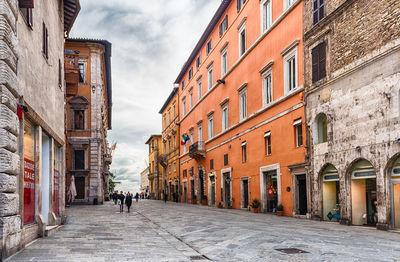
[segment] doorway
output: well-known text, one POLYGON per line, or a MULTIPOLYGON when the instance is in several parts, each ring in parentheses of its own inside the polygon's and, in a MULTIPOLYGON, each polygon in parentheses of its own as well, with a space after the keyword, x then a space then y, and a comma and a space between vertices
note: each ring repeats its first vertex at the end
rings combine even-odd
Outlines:
POLYGON ((322 174, 322 190, 323 212, 323 220, 328 221, 339 221, 341 217, 340 214, 340 204, 339 197, 340 193, 339 178, 338 172, 336 168, 332 165, 328 165, 324 170, 322 174))
POLYGON ((224 185, 223 189, 224 195, 223 193, 224 201, 224 207, 228 207, 231 206, 231 182, 230 173, 224 173, 223 176, 223 185, 224 185))
POLYGON ((306 215, 307 213, 308 208, 307 207, 307 190, 306 175, 304 174, 300 175, 296 175, 297 184, 298 210, 300 215, 306 215))
POLYGON ((190 180, 190 185, 191 195, 191 199, 192 201, 196 199, 195 192, 195 182, 192 178, 192 180, 190 180))
POLYGON ((262 173, 264 174, 265 187, 266 191, 264 195, 265 195, 265 199, 266 207, 263 212, 271 212, 275 213, 278 200, 277 195, 277 172, 278 171, 275 170, 271 171, 262 173))
POLYGON ((248 179, 244 179, 240 182, 242 182, 242 208, 248 208, 249 206, 249 181, 248 179))
POLYGON ((186 204, 187 200, 187 182, 183 182, 183 202, 185 202, 186 204))
POLYGON ((216 187, 215 182, 216 179, 215 174, 211 173, 207 176, 209 176, 208 185, 208 189, 209 205, 214 206, 215 206, 216 202, 216 197, 215 199, 216 193, 216 187))
POLYGON ((75 180, 76 192, 77 194, 75 198, 78 199, 82 200, 85 199, 85 177, 81 176, 77 176, 76 178, 75 176, 75 180))

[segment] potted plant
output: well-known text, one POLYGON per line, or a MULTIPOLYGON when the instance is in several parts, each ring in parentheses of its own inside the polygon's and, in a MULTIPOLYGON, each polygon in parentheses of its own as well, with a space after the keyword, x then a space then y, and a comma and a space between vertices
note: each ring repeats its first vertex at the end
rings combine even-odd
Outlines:
POLYGON ((204 205, 208 205, 207 196, 203 195, 201 199, 201 204, 204 205))
POLYGON ((259 211, 260 206, 261 204, 259 200, 255 198, 255 199, 252 200, 251 206, 254 213, 258 213, 259 211))
POLYGON ((223 208, 223 205, 220 201, 218 204, 218 208, 223 208))
POLYGON ((282 204, 279 204, 276 208, 276 212, 278 216, 282 216, 283 214, 283 212, 284 208, 282 204))

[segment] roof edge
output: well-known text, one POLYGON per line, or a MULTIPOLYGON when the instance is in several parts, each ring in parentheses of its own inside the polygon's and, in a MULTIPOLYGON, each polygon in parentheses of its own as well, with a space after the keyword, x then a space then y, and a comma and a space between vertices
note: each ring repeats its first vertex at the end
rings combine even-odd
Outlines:
POLYGON ((159 112, 159 114, 163 114, 162 113, 171 101, 175 94, 177 93, 178 89, 177 87, 174 87, 172 91, 162 107, 159 112))

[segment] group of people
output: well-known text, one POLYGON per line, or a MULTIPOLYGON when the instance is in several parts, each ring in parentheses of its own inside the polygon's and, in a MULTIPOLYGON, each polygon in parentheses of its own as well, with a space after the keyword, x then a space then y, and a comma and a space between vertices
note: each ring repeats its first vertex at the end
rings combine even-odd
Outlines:
POLYGON ((118 191, 115 191, 112 195, 111 193, 111 198, 114 202, 116 206, 117 203, 120 207, 120 213, 122 213, 123 212, 124 204, 126 204, 128 210, 128 214, 130 212, 130 208, 132 204, 133 198, 135 198, 135 199, 137 203, 140 197, 138 192, 135 196, 129 192, 125 195, 124 194, 121 190, 119 194, 118 191))

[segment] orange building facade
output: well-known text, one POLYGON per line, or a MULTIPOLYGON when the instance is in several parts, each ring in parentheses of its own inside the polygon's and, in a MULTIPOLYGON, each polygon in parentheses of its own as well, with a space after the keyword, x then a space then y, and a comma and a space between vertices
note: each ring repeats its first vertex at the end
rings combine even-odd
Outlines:
POLYGON ((108 41, 102 40, 78 39, 67 39, 65 47, 66 102, 66 135, 67 139, 66 154, 67 192, 73 176, 77 194, 73 201, 74 203, 97 204, 109 199, 109 168, 112 161, 111 152, 107 139, 107 133, 111 128, 112 99, 111 70, 111 45, 108 41))
POLYGON ((278 204, 283 204, 285 216, 307 216, 310 212, 309 180, 306 174, 306 138, 304 130, 303 52, 302 31, 303 1, 285 0, 223 0, 217 11, 176 79, 175 84, 179 84, 180 133, 189 139, 182 139, 186 143, 180 147, 180 162, 181 200, 185 202, 240 209, 249 209, 254 198, 261 201, 261 212, 275 212, 278 204))

